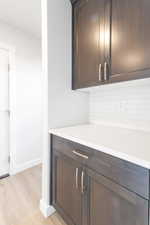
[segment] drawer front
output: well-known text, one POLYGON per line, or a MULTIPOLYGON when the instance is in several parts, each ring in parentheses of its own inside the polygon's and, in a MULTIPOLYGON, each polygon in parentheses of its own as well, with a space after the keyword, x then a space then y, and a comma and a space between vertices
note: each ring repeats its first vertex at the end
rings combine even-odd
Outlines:
POLYGON ((60 137, 53 135, 52 136, 52 148, 54 151, 56 150, 64 154, 81 163, 82 163, 82 165, 87 167, 103 175, 117 183, 130 190, 147 199, 149 199, 149 170, 147 169, 126 161, 110 155, 90 148, 60 137))

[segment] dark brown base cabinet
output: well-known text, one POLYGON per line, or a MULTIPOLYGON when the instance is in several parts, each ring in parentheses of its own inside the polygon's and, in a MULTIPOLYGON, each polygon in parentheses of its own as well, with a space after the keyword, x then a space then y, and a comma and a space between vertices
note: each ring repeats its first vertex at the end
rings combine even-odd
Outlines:
POLYGON ((117 158, 108 155, 59 137, 51 135, 52 173, 52 203, 53 205, 68 225, 149 225, 149 170, 117 158))

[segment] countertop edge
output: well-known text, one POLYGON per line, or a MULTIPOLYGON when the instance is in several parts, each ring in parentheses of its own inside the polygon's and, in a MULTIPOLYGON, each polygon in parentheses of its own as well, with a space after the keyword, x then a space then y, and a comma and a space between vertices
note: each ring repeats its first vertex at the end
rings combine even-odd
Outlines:
POLYGON ((145 161, 129 155, 123 153, 104 146, 97 145, 90 142, 85 141, 81 139, 71 136, 60 133, 58 131, 54 131, 52 128, 50 131, 49 129, 49 134, 52 134, 58 136, 80 144, 94 149, 95 150, 100 151, 102 152, 118 158, 129 162, 145 168, 148 169, 150 169, 150 162, 145 161))

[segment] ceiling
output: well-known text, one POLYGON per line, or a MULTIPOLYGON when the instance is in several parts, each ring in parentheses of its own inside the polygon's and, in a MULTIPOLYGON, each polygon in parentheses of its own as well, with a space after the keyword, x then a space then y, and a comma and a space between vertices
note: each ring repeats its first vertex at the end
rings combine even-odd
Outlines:
POLYGON ((39 38, 41 37, 41 0, 0 0, 0 21, 2 21, 17 28, 30 33, 39 38))

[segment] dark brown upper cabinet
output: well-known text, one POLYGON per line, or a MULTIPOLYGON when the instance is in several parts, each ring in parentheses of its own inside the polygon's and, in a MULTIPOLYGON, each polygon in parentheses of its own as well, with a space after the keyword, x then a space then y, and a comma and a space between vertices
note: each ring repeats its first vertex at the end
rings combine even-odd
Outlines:
POLYGON ((126 0, 72 0, 73 12, 73 71, 72 88, 75 89, 110 83, 150 77, 150 53, 149 48, 150 32, 149 28, 150 26, 150 0, 132 0, 134 1, 126 0))
POLYGON ((112 82, 115 81, 129 80, 132 79, 143 78, 150 75, 150 47, 149 49, 150 41, 150 28, 149 30, 150 24, 150 0, 145 0, 113 0, 112 3, 112 28, 111 51, 111 78, 112 82))
POLYGON ((73 45, 74 49, 73 54, 73 89, 96 85, 98 83, 100 83, 102 78, 100 74, 103 68, 104 60, 104 38, 102 37, 100 38, 100 33, 104 31, 104 0, 83 0, 74 2, 73 10, 74 36, 73 45))

